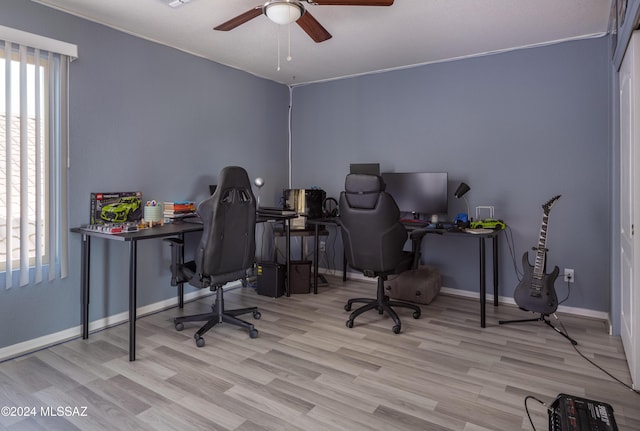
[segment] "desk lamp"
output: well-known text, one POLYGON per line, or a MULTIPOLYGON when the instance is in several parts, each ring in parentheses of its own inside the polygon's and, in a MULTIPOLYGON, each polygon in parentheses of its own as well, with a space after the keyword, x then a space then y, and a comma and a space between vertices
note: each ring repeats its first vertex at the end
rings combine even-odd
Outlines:
POLYGON ((257 203, 257 207, 260 207, 260 199, 261 189, 264 185, 264 179, 261 177, 257 177, 256 179, 255 177, 254 183, 258 189, 257 203))
POLYGON ((463 196, 471 189, 466 183, 462 182, 460 184, 454 193, 455 198, 459 198, 463 197, 466 205, 467 213, 465 214, 461 213, 457 215, 454 222, 464 225, 460 227, 468 227, 469 223, 469 204, 467 198, 463 196))

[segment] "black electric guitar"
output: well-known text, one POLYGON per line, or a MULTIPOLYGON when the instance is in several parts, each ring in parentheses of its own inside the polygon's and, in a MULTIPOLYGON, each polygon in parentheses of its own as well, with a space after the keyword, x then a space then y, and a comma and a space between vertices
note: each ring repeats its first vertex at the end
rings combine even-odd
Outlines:
POLYGON ((522 260, 524 275, 522 280, 515 289, 514 296, 515 301, 518 306, 525 310, 546 315, 554 313, 558 306, 558 302, 554 286, 554 283, 559 273, 559 269, 556 265, 554 269, 550 274, 545 274, 546 244, 547 228, 550 209, 560 195, 557 195, 543 205, 543 217, 540 235, 538 245, 534 250, 536 251, 535 263, 534 267, 529 263, 528 252, 524 253, 522 260))

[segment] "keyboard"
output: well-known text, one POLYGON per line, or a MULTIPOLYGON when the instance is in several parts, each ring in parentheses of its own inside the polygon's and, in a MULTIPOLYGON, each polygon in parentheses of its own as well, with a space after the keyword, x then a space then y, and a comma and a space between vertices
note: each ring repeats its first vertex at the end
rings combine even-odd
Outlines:
POLYGON ((415 219, 401 219, 400 222, 405 225, 407 226, 419 228, 427 227, 431 224, 429 222, 425 220, 415 219))
POLYGON ((295 211, 278 207, 264 207, 262 206, 257 208, 257 215, 276 216, 291 216, 297 214, 295 211))

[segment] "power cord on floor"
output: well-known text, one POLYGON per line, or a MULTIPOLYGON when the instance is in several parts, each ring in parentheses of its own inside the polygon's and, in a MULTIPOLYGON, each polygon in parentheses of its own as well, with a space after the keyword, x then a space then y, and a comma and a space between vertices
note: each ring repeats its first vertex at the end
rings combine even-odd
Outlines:
POLYGON ((547 403, 545 403, 539 399, 533 396, 526 396, 524 400, 524 404, 526 413, 532 427, 533 431, 537 431, 534 425, 530 414, 528 408, 527 401, 531 399, 532 399, 536 401, 544 406, 548 408, 546 404, 547 403))
POLYGON ((513 265, 515 274, 516 274, 518 281, 522 280, 523 275, 519 268, 516 260, 515 251, 516 247, 515 246, 515 241, 513 237, 513 232, 508 224, 505 229, 505 237, 513 265))
POLYGON ((567 286, 567 293, 566 297, 562 300, 558 302, 558 305, 560 305, 562 304, 569 299, 571 290, 571 283, 568 281, 566 282, 567 286))
MULTIPOLYGON (((600 370, 612 379, 626 388, 637 395, 640 395, 640 391, 635 389, 630 385, 626 383, 619 379, 582 353, 577 347, 577 344, 571 343, 574 350, 584 359, 589 363, 595 367, 600 370)), ((532 427, 533 431, 537 431, 534 425, 528 409, 527 401, 532 399, 538 402, 549 409, 545 403, 537 398, 533 396, 526 396, 524 400, 525 411, 532 427)), ((552 313, 554 317, 558 322, 567 339, 571 340, 572 339, 569 335, 567 330, 563 323, 559 318, 556 313, 552 313)))
MULTIPOLYGON (((572 343, 572 346, 577 353, 584 359, 595 367, 600 370, 615 381, 619 383, 637 395, 640 395, 640 391, 635 389, 630 385, 626 383, 619 379, 589 358, 584 355, 577 347, 577 346, 572 343)), ((562 322, 555 313, 553 315, 560 325, 565 334, 569 335, 568 334, 567 330, 562 322)))

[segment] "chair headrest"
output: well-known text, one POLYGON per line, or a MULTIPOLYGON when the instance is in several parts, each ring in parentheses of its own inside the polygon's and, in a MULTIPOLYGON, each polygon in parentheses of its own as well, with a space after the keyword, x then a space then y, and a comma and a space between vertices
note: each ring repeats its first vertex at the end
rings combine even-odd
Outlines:
POLYGON ((245 169, 241 167, 237 166, 225 166, 221 171, 218 178, 218 185, 217 189, 223 189, 231 184, 236 187, 249 188, 251 187, 249 178, 247 173, 245 169))
POLYGON ((380 193, 384 191, 386 186, 381 176, 368 174, 348 174, 345 180, 345 196, 350 207, 361 209, 371 209, 376 207, 380 193))
POLYGON ((345 181, 345 191, 348 193, 356 193, 360 194, 373 193, 377 193, 385 190, 386 186, 381 176, 369 174, 347 174, 345 181))

